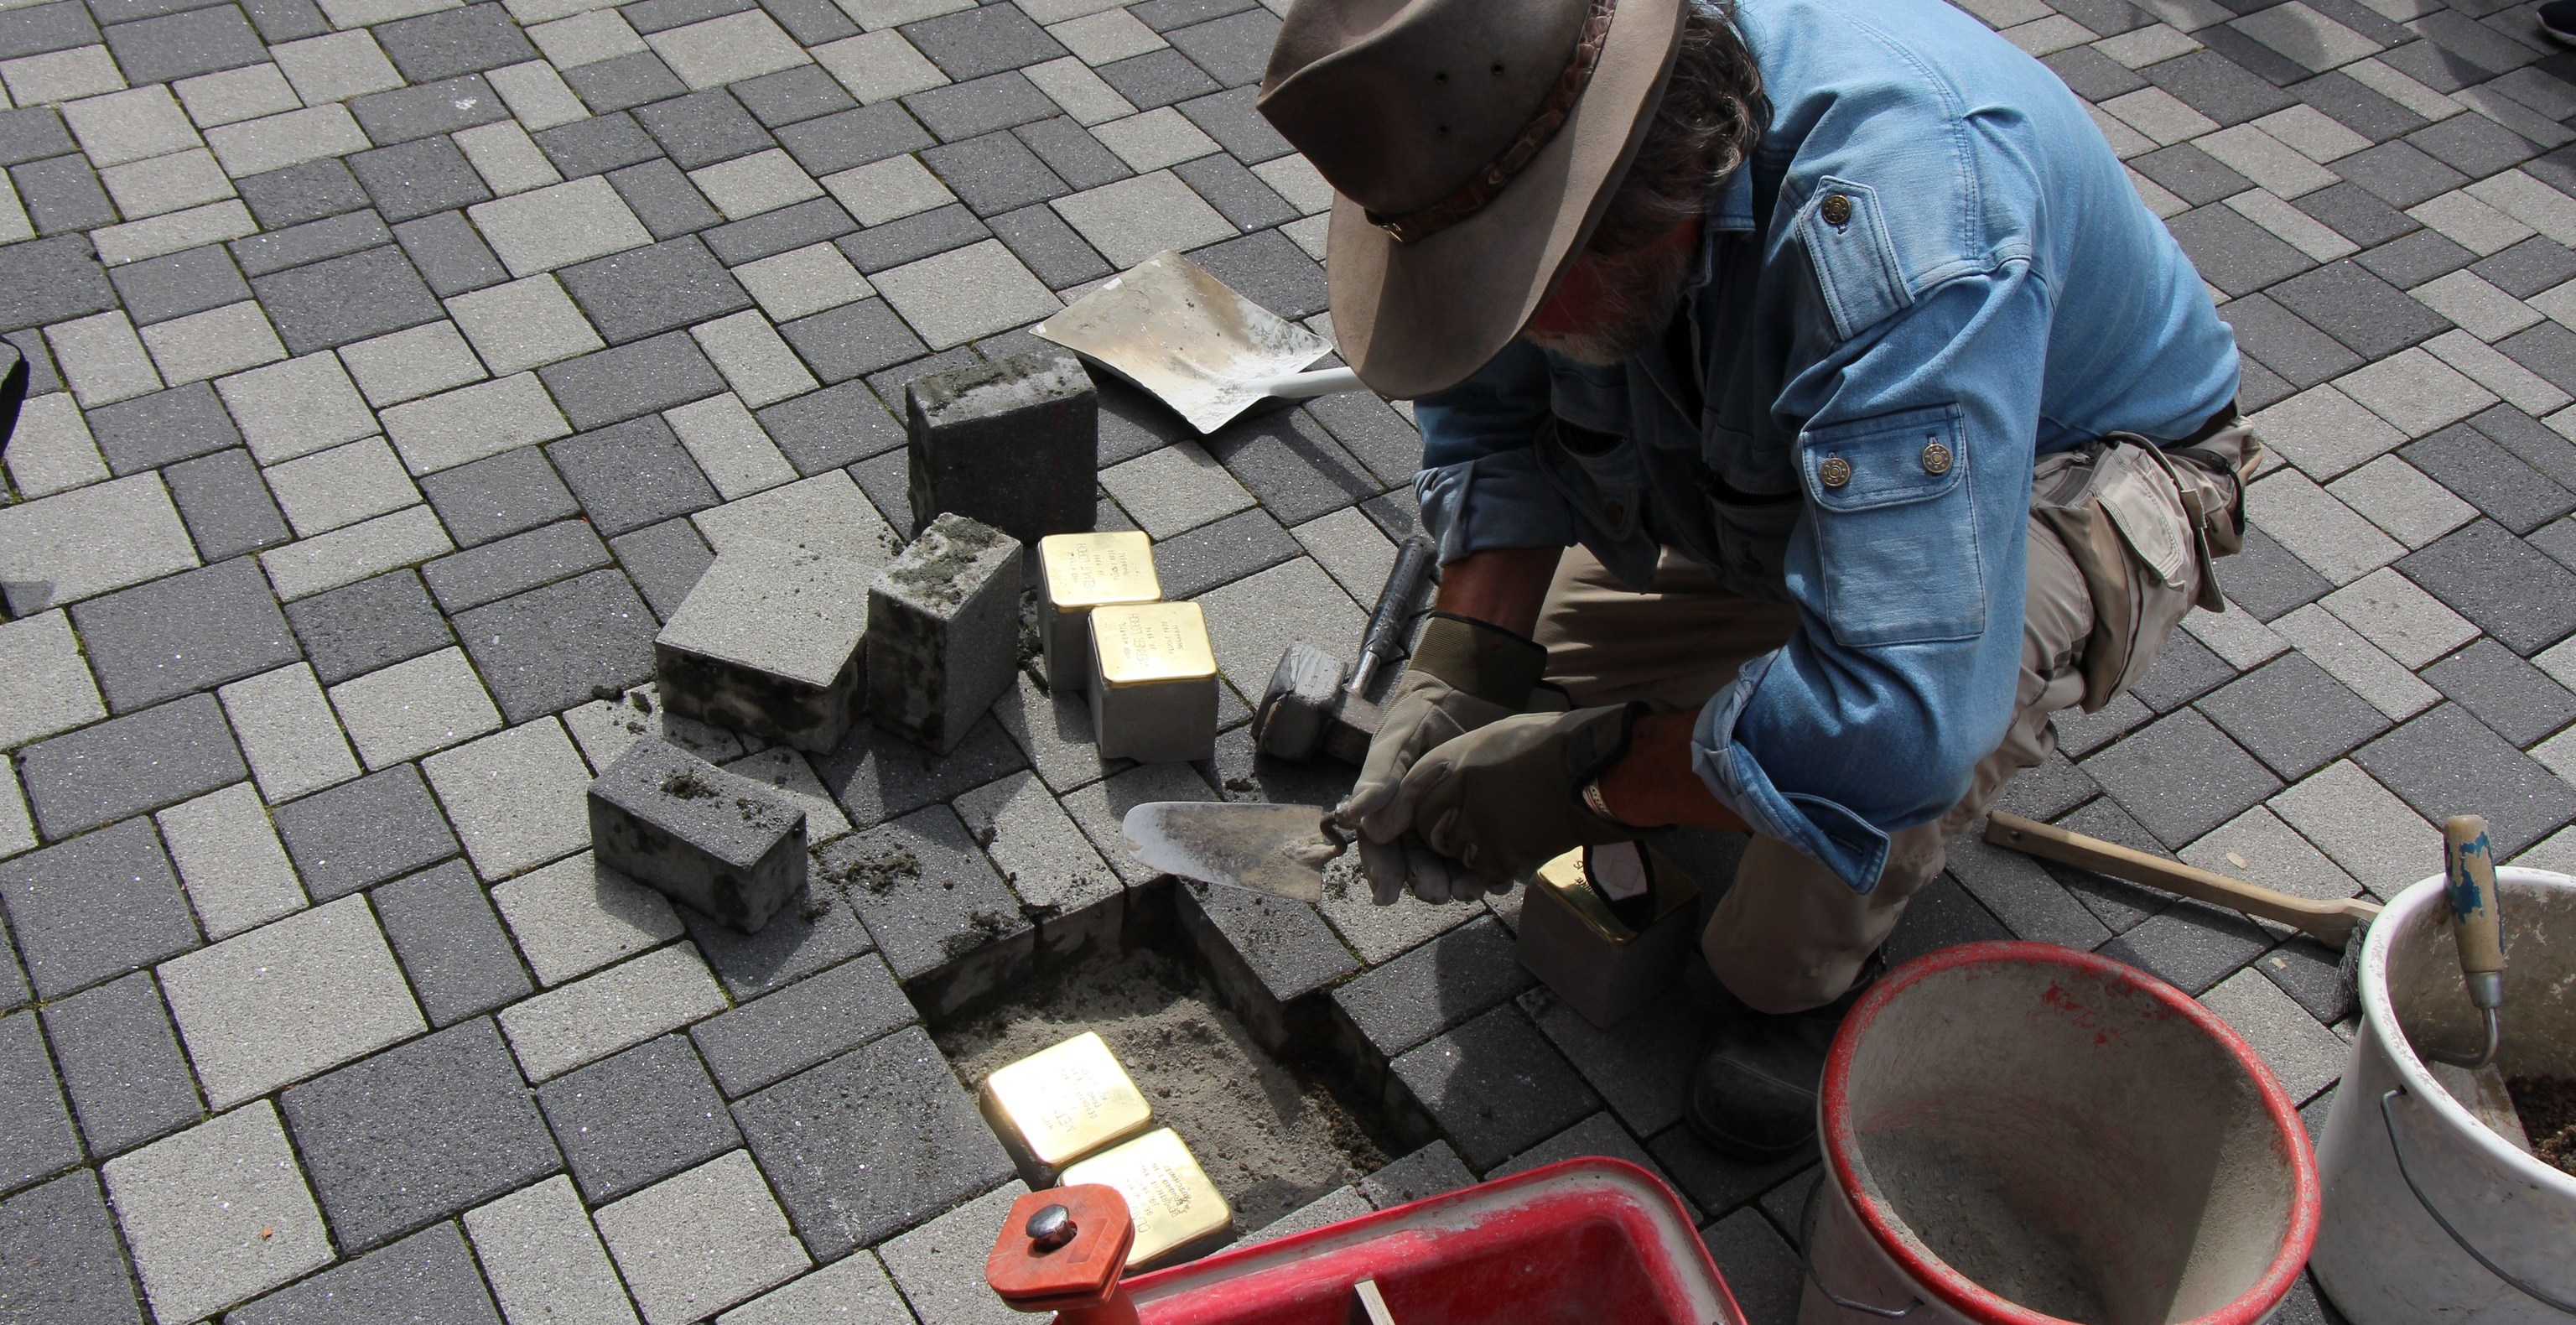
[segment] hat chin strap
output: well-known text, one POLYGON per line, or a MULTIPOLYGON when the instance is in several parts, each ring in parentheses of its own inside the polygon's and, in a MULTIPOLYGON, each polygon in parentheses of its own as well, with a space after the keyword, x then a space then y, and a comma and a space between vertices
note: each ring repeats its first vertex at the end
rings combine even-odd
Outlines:
POLYGON ((1570 61, 1532 119, 1503 151, 1451 194, 1423 208, 1396 216, 1367 209, 1366 219, 1401 243, 1415 242, 1453 226, 1485 206, 1552 140, 1573 110, 1597 68, 1614 16, 1617 0, 1593 0, 1570 61))

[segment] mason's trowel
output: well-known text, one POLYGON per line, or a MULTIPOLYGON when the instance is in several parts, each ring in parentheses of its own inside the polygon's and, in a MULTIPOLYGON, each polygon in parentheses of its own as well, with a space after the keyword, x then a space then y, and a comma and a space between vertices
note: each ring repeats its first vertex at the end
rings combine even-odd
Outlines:
POLYGON ((1323 868, 1350 846, 1352 838, 1327 811, 1307 805, 1209 802, 1156 802, 1137 805, 1124 816, 1122 828, 1133 857, 1152 868, 1203 882, 1307 902, 1321 901, 1323 868))

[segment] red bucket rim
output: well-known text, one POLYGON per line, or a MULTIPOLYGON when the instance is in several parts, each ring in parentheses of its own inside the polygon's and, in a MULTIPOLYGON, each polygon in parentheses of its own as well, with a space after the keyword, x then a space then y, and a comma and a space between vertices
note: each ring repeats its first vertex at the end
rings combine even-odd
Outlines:
POLYGON ((2296 1107, 2269 1069, 2235 1030, 2196 1000, 2140 969, 2096 954, 2039 942, 2012 940, 1969 943, 1933 952, 1901 965, 1876 982, 1847 1016, 1831 1048, 1820 1095, 1821 1132, 1827 1168, 1875 1245, 1944 1306, 1994 1325, 2070 1325, 2066 1321, 2014 1304, 1910 1246, 1863 1194, 1853 1159, 1859 1142, 1851 1118, 1848 1082, 1859 1039, 1896 995, 1934 975, 1968 966, 2038 963, 2080 970, 2147 995, 2187 1019, 2226 1049, 2255 1085, 2277 1131, 2288 1143, 2293 1182, 2289 1228, 2264 1274, 2225 1306, 2181 1325, 2253 1325, 2274 1309, 2294 1284, 2313 1249, 2319 1216, 2320 1186, 2310 1146, 2296 1107))

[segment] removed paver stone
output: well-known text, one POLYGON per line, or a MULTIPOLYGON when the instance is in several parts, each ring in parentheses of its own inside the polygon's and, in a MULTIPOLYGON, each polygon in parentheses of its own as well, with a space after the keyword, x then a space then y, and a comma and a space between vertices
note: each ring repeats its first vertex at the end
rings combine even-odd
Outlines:
POLYGON ((805 813, 766 784, 721 769, 656 738, 637 741, 589 786, 588 805, 594 851, 600 863, 625 873, 677 900, 745 932, 757 932, 805 883, 807 875, 805 813))
POLYGON ((943 755, 954 749, 977 720, 1013 684, 1019 639, 1020 541, 990 526, 956 514, 941 514, 870 583, 865 672, 868 707, 877 724, 943 755))
POLYGON ((867 624, 867 566, 844 558, 761 539, 743 539, 729 545, 704 573, 655 640, 655 669, 660 692, 670 711, 819 754, 836 749, 856 716, 861 684, 862 640, 867 624))
POLYGON ((925 375, 906 384, 910 500, 916 528, 942 513, 958 513, 994 526, 1025 543, 1056 533, 1089 531, 1094 527, 1098 437, 1098 401, 1088 374, 1074 358, 1015 355, 984 365, 925 375))

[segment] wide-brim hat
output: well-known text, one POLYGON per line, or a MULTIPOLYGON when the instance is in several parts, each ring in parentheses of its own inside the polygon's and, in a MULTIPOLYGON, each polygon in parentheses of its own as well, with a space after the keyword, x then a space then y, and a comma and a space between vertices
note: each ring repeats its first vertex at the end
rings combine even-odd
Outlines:
POLYGON ((1297 0, 1283 22, 1257 105, 1334 188, 1326 261, 1334 332, 1342 355, 1369 387, 1391 398, 1414 398, 1455 386, 1502 351, 1536 312, 1583 247, 1654 118, 1691 0, 1297 0))

